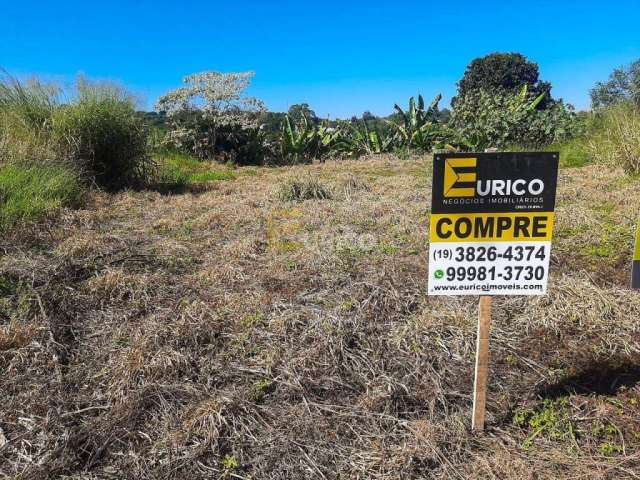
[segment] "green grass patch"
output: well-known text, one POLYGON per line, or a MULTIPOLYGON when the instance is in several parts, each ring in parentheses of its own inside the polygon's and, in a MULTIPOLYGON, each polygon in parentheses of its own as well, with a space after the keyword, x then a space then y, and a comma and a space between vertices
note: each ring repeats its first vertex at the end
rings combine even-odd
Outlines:
POLYGON ((205 172, 199 172, 189 175, 188 180, 191 183, 198 183, 214 181, 232 180, 236 178, 233 172, 229 171, 207 171, 205 172))
POLYGON ((170 152, 165 154, 161 158, 161 160, 168 165, 174 166, 186 170, 202 170, 204 167, 201 160, 184 153, 178 152, 170 152))
POLYGON ((514 423, 520 427, 528 429, 530 433, 525 440, 523 444, 524 449, 530 447, 538 436, 557 441, 569 441, 574 445, 576 442, 576 436, 574 426, 570 419, 568 408, 568 399, 564 397, 556 400, 545 399, 542 405, 535 409, 525 409, 516 411, 514 418, 514 423))
POLYGON ((275 242, 272 246, 273 249, 283 252, 292 252, 297 251, 303 248, 303 244, 301 242, 287 239, 282 239, 282 240, 275 242))
POLYGON ((226 166, 209 161, 203 161, 195 158, 189 155, 177 152, 169 152, 156 159, 159 165, 159 170, 157 183, 160 187, 179 192, 186 189, 191 185, 219 181, 235 180, 236 176, 235 172, 226 166))
POLYGON ((614 203, 607 201, 600 203, 591 207, 594 211, 599 213, 608 217, 609 216, 613 213, 616 207, 614 203))
POLYGON ((20 224, 34 222, 55 214, 63 207, 75 207, 81 205, 83 190, 78 177, 72 170, 58 166, 22 166, 12 165, 0 168, 0 231, 8 230, 20 224))
POLYGON ((258 170, 254 168, 243 168, 239 170, 239 174, 243 176, 258 176, 259 174, 258 170))
POLYGON ((581 138, 576 138, 566 142, 557 144, 552 144, 545 148, 546 151, 558 151, 560 155, 560 168, 576 168, 586 166, 591 162, 589 152, 586 144, 586 140, 581 138))
POLYGON ((617 190, 626 188, 640 182, 640 174, 627 174, 627 175, 619 177, 606 186, 605 189, 606 192, 613 192, 617 190))
POLYGON ((193 239, 193 232, 194 226, 192 220, 188 220, 173 232, 173 237, 178 240, 188 241, 193 239))
POLYGON ((7 277, 0 275, 0 296, 3 296, 11 294, 15 291, 15 286, 11 280, 7 277))
POLYGON ((392 177, 398 175, 400 175, 400 172, 394 169, 382 168, 380 169, 374 169, 366 171, 366 175, 373 177, 392 177))
POLYGON ((261 403, 265 396, 273 391, 275 388, 274 382, 270 379, 264 378, 257 381, 253 383, 253 398, 256 403, 261 403))
POLYGON ((585 256, 592 257, 612 259, 616 259, 622 256, 628 250, 624 247, 631 244, 633 240, 633 233, 631 229, 626 226, 607 223, 603 226, 600 237, 598 242, 587 245, 582 248, 580 252, 585 256))
MULTIPOLYGON (((589 141, 585 138, 576 138, 560 143, 554 143, 533 151, 559 152, 559 161, 560 168, 576 168, 585 166, 592 163, 587 143, 589 141)), ((510 145, 506 150, 515 152, 522 151, 532 151, 531 147, 519 145, 510 145)))
POLYGON ((589 231, 589 225, 578 225, 580 226, 568 227, 558 227, 555 234, 557 238, 567 239, 574 237, 578 237, 584 234, 589 231))
POLYGON ((264 319, 264 315, 259 311, 254 313, 247 315, 241 319, 242 326, 246 329, 250 329, 258 324, 264 319))

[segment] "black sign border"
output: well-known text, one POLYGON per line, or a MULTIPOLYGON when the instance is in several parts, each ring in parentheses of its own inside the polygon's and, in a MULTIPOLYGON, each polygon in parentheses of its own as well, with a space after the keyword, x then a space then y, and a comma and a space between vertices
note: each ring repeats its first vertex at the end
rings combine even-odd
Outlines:
MULTIPOLYGON (((469 152, 463 153, 442 153, 434 154, 433 165, 432 196, 432 214, 496 213, 553 212, 555 207, 559 161, 559 152, 469 152), (466 204, 448 205, 443 204, 444 167, 446 159, 455 158, 471 158, 478 158, 478 171, 492 173, 493 178, 513 179, 518 178, 542 178, 545 182, 545 191, 542 197, 542 202, 535 204, 514 204, 510 203, 473 205, 466 204)), ((507 198, 517 199, 521 197, 513 195, 507 198)))

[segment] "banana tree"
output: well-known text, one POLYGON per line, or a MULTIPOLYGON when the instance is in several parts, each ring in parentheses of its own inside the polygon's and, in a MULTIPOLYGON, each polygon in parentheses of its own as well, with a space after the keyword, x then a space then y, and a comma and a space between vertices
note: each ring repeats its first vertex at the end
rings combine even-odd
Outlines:
POLYGON ((547 92, 540 93, 535 99, 530 99, 528 93, 528 85, 524 84, 521 88, 514 100, 509 106, 510 111, 513 113, 524 113, 529 112, 535 110, 538 106, 543 100, 547 94, 547 92))
POLYGON ((280 142, 281 152, 283 159, 296 163, 303 161, 309 163, 315 158, 320 159, 324 158, 331 150, 332 146, 338 138, 339 134, 336 130, 330 128, 325 125, 318 125, 310 124, 306 117, 302 116, 298 122, 293 122, 288 114, 286 115, 282 125, 282 132, 280 142))
POLYGON ((352 156, 357 156, 365 154, 372 154, 388 152, 392 145, 393 137, 383 132, 376 127, 370 128, 364 120, 356 124, 345 122, 340 123, 340 140, 335 144, 335 148, 345 155, 352 156))
POLYGON ((426 109, 422 95, 418 95, 417 104, 413 96, 409 100, 409 109, 405 112, 401 107, 396 104, 394 108, 399 115, 401 121, 397 123, 390 120, 387 121, 393 128, 402 146, 409 148, 419 148, 427 150, 433 145, 432 140, 438 133, 440 127, 438 123, 432 120, 438 108, 438 104, 442 97, 441 95, 437 95, 432 101, 426 109))

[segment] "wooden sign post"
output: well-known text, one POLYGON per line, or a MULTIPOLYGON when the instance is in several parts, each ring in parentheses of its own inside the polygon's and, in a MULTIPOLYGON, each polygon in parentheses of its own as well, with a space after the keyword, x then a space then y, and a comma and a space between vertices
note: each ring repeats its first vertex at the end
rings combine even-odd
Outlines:
MULTIPOLYGON (((478 310, 478 320, 476 346, 476 359, 474 377, 473 410, 472 415, 472 431, 483 431, 485 420, 489 354, 489 345, 491 314, 492 296, 480 296, 478 310)), ((497 148, 487 148, 484 153, 493 153, 497 152, 497 148)))
POLYGON ((481 296, 479 300, 478 325, 477 332, 476 355, 473 403, 472 426, 473 431, 480 431, 484 430, 488 369, 489 340, 490 332, 492 296, 481 296))
POLYGON ((448 153, 434 155, 432 198, 430 224, 428 295, 480 295, 479 306, 473 399, 472 426, 473 431, 484 431, 486 408, 492 295, 545 295, 547 286, 553 226, 559 154, 555 152, 522 153, 502 152, 448 153))
POLYGON ((636 238, 635 246, 632 264, 632 269, 631 288, 636 289, 640 289, 640 223, 638 223, 636 238))

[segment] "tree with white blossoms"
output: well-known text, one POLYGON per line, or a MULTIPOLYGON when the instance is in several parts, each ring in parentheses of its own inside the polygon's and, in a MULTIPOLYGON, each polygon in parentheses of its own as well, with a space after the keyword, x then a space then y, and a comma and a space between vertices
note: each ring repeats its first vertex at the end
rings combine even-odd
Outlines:
POLYGON ((240 142, 246 141, 247 132, 258 131, 260 114, 265 111, 265 106, 261 101, 244 93, 255 72, 243 72, 225 73, 210 71, 187 75, 183 80, 185 86, 171 91, 159 98, 156 106, 156 110, 166 112, 169 122, 168 142, 180 149, 189 151, 200 158, 212 158, 219 154, 235 157, 234 147, 240 142))

